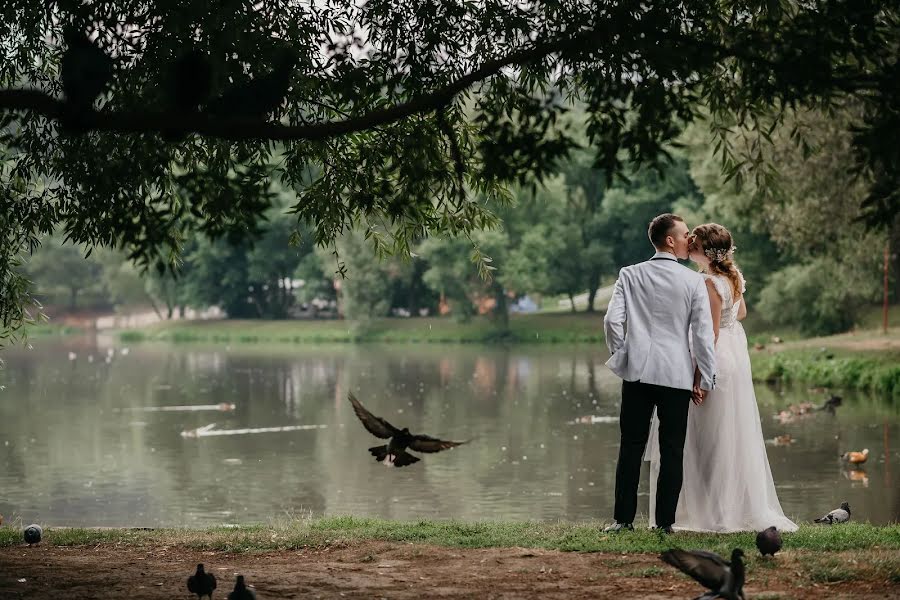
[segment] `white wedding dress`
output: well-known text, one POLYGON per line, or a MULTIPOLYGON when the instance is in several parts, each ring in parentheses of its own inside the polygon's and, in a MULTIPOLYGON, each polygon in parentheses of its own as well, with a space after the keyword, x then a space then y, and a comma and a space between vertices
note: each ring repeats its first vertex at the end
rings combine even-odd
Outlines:
MULTIPOLYGON (((796 531, 798 526, 785 516, 778 500, 767 456, 753 384, 746 334, 737 318, 741 300, 734 302, 730 284, 726 278, 716 275, 704 275, 712 280, 722 300, 719 336, 716 346, 717 369, 716 386, 699 406, 690 404, 684 453, 684 473, 683 484, 677 507, 674 529, 711 532, 758 531, 774 525, 780 531, 796 531)), ((655 526, 656 485, 659 469, 658 420, 654 414, 645 459, 650 461, 650 526, 655 526)))

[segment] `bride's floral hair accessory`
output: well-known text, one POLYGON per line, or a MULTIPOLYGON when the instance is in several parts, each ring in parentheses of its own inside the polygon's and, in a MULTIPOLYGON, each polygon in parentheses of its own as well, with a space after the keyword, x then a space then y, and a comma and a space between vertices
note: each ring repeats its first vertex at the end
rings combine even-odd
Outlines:
POLYGON ((718 262, 723 262, 724 260, 733 258, 734 251, 737 249, 736 246, 732 246, 728 249, 720 248, 709 248, 704 250, 704 254, 711 260, 718 262))

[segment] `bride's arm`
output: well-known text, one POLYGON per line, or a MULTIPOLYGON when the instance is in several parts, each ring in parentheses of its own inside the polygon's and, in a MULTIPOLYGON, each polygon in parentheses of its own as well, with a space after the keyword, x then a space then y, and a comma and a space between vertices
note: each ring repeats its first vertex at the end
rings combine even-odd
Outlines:
POLYGON ((706 285, 709 298, 712 321, 714 336, 716 342, 718 341, 719 333, 719 323, 721 315, 722 305, 722 301, 716 288, 715 285, 711 279, 706 279, 706 285))
POLYGON ((747 315, 747 308, 745 299, 742 297, 740 301, 737 318, 740 321, 744 320, 747 315))

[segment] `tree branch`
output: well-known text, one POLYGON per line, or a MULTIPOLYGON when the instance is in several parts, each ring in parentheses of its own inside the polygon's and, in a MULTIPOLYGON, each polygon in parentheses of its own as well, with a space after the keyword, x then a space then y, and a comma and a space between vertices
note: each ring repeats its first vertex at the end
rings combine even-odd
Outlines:
MULTIPOLYGON (((395 122, 416 114, 426 113, 447 106, 455 96, 471 86, 494 75, 507 66, 525 64, 553 53, 577 47, 600 33, 592 28, 566 39, 552 41, 514 52, 504 57, 488 61, 479 68, 442 88, 415 98, 405 103, 341 120, 299 125, 288 125, 243 118, 215 118, 203 113, 190 114, 153 111, 90 111, 79 115, 79 126, 86 129, 124 133, 145 133, 164 132, 172 134, 189 133, 235 141, 242 140, 320 140, 370 129, 395 122)), ((58 120, 62 118, 67 103, 38 90, 6 89, 0 91, 0 110, 26 110, 58 120)))

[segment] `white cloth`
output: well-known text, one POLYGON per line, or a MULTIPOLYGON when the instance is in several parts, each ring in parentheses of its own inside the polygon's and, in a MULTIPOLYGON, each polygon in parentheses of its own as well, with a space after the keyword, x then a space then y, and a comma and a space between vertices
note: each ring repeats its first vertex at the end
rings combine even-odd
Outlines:
MULTIPOLYGON (((674 529, 713 532, 758 531, 774 525, 780 531, 796 531, 798 526, 785 516, 778 500, 767 456, 753 384, 746 335, 737 317, 741 300, 733 303, 730 283, 722 276, 708 276, 713 282, 723 302, 716 353, 718 369, 717 385, 700 406, 690 405, 684 455, 684 473, 683 484, 677 507, 674 529)), ((650 460, 650 526, 655 526, 655 499, 659 467, 658 418, 654 415, 645 459, 650 460)))
POLYGON ((703 277, 698 273, 678 263, 673 254, 658 252, 650 260, 621 269, 604 320, 606 342, 611 355, 606 364, 616 375, 626 381, 636 381, 690 391, 693 387, 694 359, 701 372, 701 388, 708 390, 714 389, 716 372, 714 340, 708 297, 703 277))

